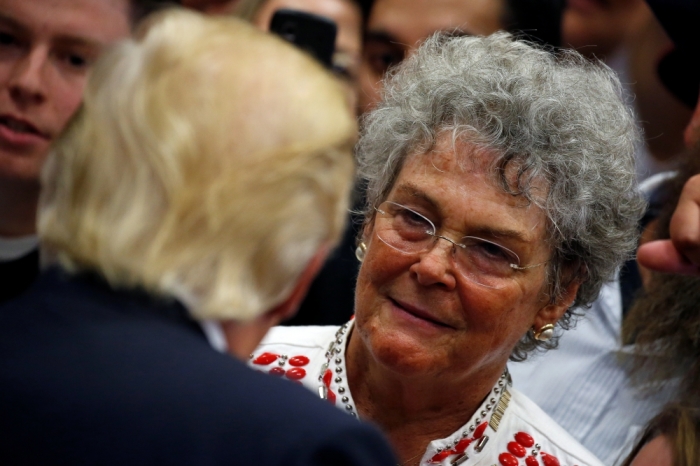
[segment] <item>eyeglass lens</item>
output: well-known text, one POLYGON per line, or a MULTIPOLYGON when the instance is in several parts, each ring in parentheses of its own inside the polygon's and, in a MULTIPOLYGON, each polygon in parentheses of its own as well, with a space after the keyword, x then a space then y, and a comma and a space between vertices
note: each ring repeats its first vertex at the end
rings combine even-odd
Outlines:
POLYGON ((375 223, 375 231, 379 239, 389 246, 402 253, 415 254, 430 250, 439 239, 443 239, 453 243, 453 253, 459 272, 464 276, 474 282, 487 287, 500 288, 504 286, 520 264, 518 256, 508 249, 496 243, 473 236, 466 236, 457 241, 438 235, 434 224, 426 217, 403 205, 389 201, 385 201, 376 209, 378 213, 375 223))

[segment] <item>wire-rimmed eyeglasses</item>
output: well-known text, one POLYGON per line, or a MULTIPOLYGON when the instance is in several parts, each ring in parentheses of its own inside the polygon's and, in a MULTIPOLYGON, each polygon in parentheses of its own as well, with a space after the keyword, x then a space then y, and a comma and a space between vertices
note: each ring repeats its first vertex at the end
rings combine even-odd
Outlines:
POLYGON ((503 288, 516 272, 542 266, 545 262, 529 265, 522 265, 517 254, 509 249, 492 241, 472 236, 464 236, 458 242, 439 234, 433 222, 424 216, 405 206, 391 201, 386 201, 375 208, 377 215, 374 229, 378 238, 393 249, 405 254, 418 254, 431 250, 440 238, 453 244, 452 250, 457 270, 465 277, 478 284, 491 288, 503 288))

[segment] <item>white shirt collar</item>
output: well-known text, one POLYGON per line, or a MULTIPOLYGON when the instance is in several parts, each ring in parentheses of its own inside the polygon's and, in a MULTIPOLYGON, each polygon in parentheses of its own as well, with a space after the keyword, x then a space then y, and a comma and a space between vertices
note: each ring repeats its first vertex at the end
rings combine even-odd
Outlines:
MULTIPOLYGON (((216 350, 222 353, 227 353, 228 349, 227 341, 222 327, 219 321, 208 319, 210 320, 197 320, 205 335, 210 345, 216 350)), ((171 286, 171 293, 187 308, 188 312, 195 307, 198 300, 190 291, 176 283, 171 286)))
POLYGON ((220 322, 215 320, 206 320, 198 322, 201 326, 210 345, 216 350, 222 353, 226 353, 228 349, 227 341, 220 322))

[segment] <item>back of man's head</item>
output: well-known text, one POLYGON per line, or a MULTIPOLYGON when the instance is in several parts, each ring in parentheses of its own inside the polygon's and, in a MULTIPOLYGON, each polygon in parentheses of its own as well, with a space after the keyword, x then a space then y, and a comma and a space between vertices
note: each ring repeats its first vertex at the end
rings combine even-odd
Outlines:
POLYGON ((355 135, 355 122, 340 84, 310 57, 281 40, 233 18, 208 18, 192 12, 172 10, 149 17, 132 40, 120 44, 95 66, 86 89, 83 106, 58 142, 44 174, 45 189, 40 205, 39 228, 42 240, 66 268, 98 271, 114 286, 137 286, 159 294, 191 297, 190 309, 197 318, 248 320, 266 311, 284 299, 307 264, 322 245, 336 241, 341 231, 353 166, 351 150, 355 135))

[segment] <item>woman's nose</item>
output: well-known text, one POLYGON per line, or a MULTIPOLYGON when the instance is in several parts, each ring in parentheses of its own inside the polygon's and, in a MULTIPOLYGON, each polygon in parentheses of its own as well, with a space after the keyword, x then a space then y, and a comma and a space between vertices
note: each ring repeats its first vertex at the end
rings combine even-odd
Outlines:
POLYGON ((410 270, 415 274, 418 281, 421 285, 425 286, 440 285, 451 291, 456 285, 455 273, 452 256, 455 245, 451 240, 437 235, 430 249, 421 254, 419 260, 411 266, 410 270))

